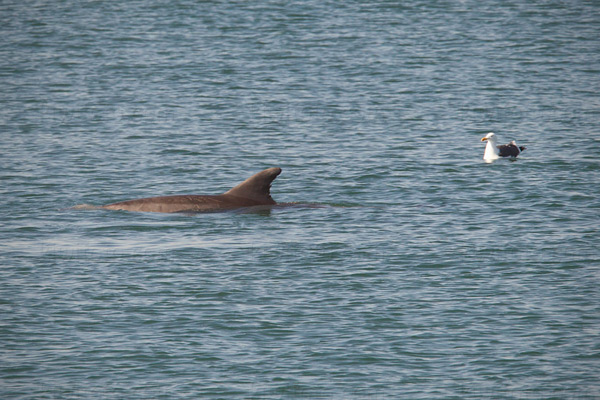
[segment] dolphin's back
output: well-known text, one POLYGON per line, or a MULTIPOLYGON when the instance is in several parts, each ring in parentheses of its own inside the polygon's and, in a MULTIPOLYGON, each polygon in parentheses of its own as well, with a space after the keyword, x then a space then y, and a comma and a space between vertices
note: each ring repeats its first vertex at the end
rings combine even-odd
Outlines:
POLYGON ((264 170, 254 175, 225 193, 218 195, 182 195, 151 197, 114 203, 102 206, 103 209, 145 212, 161 212, 165 213, 182 212, 203 212, 217 210, 224 210, 263 205, 273 205, 277 203, 270 197, 270 189, 272 181, 281 173, 281 169, 276 167, 264 170))
POLYGON ((120 210, 144 212, 161 212, 165 213, 182 212, 199 212, 223 208, 224 202, 219 198, 223 196, 199 195, 178 195, 174 196, 164 196, 144 198, 114 203, 103 206, 103 208, 111 210, 120 210))

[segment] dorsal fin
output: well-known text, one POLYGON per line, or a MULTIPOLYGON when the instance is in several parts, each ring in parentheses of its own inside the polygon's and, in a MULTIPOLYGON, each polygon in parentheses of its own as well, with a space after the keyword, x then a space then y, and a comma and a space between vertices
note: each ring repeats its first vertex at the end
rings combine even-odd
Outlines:
POLYGON ((270 196, 270 189, 272 181, 281 173, 281 168, 273 167, 262 171, 252 176, 223 194, 242 198, 251 199, 266 204, 277 204, 270 196))

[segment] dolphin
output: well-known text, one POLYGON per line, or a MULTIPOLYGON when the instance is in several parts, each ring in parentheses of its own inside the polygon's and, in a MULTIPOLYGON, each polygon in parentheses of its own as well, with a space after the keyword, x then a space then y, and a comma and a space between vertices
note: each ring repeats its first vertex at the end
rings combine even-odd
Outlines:
POLYGON ((178 195, 153 197, 137 199, 114 203, 99 207, 110 210, 121 210, 141 212, 160 212, 164 213, 187 212, 206 212, 231 210, 245 207, 277 205, 270 195, 270 189, 272 181, 282 172, 281 168, 273 167, 257 173, 226 192, 218 195, 178 195))

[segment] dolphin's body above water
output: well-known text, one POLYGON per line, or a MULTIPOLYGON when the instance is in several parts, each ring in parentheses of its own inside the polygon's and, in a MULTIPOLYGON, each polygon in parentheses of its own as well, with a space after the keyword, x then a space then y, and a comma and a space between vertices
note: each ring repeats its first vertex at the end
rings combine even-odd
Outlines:
POLYGON ((223 194, 217 195, 185 195, 163 196, 137 199, 105 205, 100 208, 112 210, 121 210, 143 212, 161 212, 165 213, 184 212, 205 212, 236 209, 246 207, 277 205, 270 195, 271 182, 281 173, 281 168, 274 167, 262 171, 252 176, 223 194))

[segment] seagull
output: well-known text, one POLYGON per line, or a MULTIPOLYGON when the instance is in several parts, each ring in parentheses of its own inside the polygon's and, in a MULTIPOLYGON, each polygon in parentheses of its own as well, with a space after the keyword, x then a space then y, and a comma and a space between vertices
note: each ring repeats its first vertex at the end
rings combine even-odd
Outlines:
POLYGON ((526 147, 517 145, 516 141, 512 140, 509 144, 503 145, 497 145, 497 139, 494 133, 491 132, 481 139, 482 142, 487 141, 483 158, 486 162, 490 162, 497 159, 502 157, 515 158, 523 151, 527 148, 526 147))

